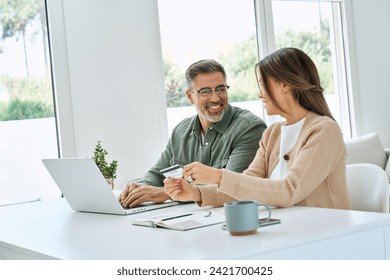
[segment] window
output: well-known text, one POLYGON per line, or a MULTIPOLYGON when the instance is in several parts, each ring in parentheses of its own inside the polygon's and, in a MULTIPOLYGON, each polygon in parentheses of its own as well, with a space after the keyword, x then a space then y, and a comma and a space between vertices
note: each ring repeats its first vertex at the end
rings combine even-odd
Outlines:
POLYGON ((41 0, 27 1, 0 1, 0 31, 2 36, 0 40, 0 194, 0 205, 4 205, 29 201, 39 200, 60 195, 58 188, 52 183, 51 179, 43 165, 40 159, 58 157, 58 151, 56 129, 53 105, 53 99, 45 9, 45 2, 41 0))
POLYGON ((273 25, 275 50, 286 46, 296 47, 305 51, 313 60, 316 64, 319 72, 326 99, 333 115, 341 127, 346 137, 350 137, 350 124, 348 110, 346 83, 347 79, 346 66, 344 51, 343 35, 341 19, 341 2, 333 1, 291 1, 273 0, 272 7, 273 22, 268 22, 269 27, 273 25))
POLYGON ((167 100, 168 124, 170 131, 182 118, 196 114, 194 109, 186 103, 184 70, 194 61, 205 58, 214 58, 219 61, 225 66, 231 88, 229 92, 229 102, 247 108, 270 123, 279 119, 264 115, 261 102, 257 100, 258 89, 255 83, 254 66, 259 59, 279 48, 291 46, 301 48, 310 55, 317 65, 325 91, 327 101, 334 116, 340 125, 345 135, 350 137, 350 127, 347 92, 347 75, 343 41, 345 37, 342 28, 342 1, 300 1, 278 0, 254 0, 238 1, 231 0, 195 1, 191 2, 176 0, 159 0, 160 28, 165 71, 165 83, 167 100))
POLYGON ((167 101, 168 127, 170 132, 179 121, 196 113, 195 108, 188 103, 185 93, 186 87, 184 73, 190 64, 201 59, 212 58, 220 62, 226 69, 229 87, 229 102, 233 104, 240 102, 240 107, 246 108, 263 118, 262 104, 257 97, 257 85, 254 70, 254 66, 258 59, 257 52, 255 14, 253 0, 238 1, 234 0, 201 0, 193 1, 171 0, 159 0, 158 3, 162 46, 165 71, 165 84, 167 101))

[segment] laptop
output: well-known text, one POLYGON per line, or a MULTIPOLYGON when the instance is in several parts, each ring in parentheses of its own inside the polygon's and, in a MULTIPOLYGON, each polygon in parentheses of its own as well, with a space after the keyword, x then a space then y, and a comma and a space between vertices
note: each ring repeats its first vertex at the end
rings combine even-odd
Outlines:
POLYGON ((111 189, 101 172, 92 158, 66 158, 62 159, 42 159, 42 161, 63 194, 72 209, 81 212, 88 212, 123 215, 133 214, 172 206, 179 203, 171 200, 164 203, 144 203, 137 207, 133 208, 123 208, 117 199, 117 197, 111 189))

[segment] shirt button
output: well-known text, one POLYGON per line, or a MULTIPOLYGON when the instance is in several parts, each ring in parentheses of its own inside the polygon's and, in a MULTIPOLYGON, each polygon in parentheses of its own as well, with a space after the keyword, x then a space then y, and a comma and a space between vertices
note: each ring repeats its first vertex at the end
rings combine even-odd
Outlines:
POLYGON ((205 145, 208 145, 208 142, 205 142, 205 145))
POLYGON ((214 128, 211 127, 208 129, 212 130, 214 128))
POLYGON ((288 155, 284 155, 283 157, 286 161, 289 160, 289 156, 288 155))

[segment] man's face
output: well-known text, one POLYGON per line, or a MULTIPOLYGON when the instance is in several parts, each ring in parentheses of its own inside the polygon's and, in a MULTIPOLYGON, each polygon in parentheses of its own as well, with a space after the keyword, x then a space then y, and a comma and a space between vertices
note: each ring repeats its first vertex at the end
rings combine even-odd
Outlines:
POLYGON ((215 89, 220 86, 226 86, 226 82, 221 72, 214 72, 212 73, 198 74, 194 79, 192 91, 191 90, 187 90, 186 94, 192 104, 194 104, 197 110, 200 121, 204 132, 211 126, 216 122, 220 121, 223 117, 225 111, 226 111, 228 103, 228 96, 227 91, 222 92, 218 94, 215 89), (209 95, 205 96, 198 94, 198 91, 206 88, 210 88, 213 90, 209 95))

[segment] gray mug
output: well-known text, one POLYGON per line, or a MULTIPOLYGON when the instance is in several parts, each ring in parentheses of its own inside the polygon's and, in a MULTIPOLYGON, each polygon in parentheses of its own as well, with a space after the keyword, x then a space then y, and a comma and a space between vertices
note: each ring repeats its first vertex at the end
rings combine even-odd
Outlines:
POLYGON ((230 233, 232 235, 246 235, 256 233, 259 226, 259 218, 258 207, 265 207, 268 212, 267 222, 271 216, 271 210, 269 206, 265 204, 261 204, 254 200, 241 200, 239 201, 228 202, 224 203, 224 207, 226 223, 226 228, 230 233))

